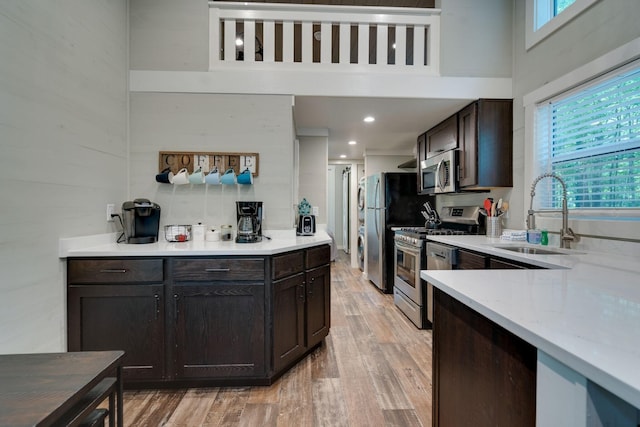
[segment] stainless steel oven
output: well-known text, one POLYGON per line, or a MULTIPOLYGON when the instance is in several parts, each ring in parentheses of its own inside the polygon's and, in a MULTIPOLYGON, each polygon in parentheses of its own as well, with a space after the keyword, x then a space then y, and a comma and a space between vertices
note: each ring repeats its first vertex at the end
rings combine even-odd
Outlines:
POLYGON ((400 227, 391 229, 395 232, 394 239, 394 304, 419 328, 430 328, 433 317, 433 295, 432 286, 420 278, 420 270, 443 269, 454 269, 457 262, 457 249, 427 240, 428 236, 435 235, 449 235, 482 234, 484 231, 477 206, 463 206, 459 207, 442 207, 439 222, 426 222, 438 226, 438 228, 424 227, 400 227))
POLYGON ((420 271, 423 265, 423 241, 419 241, 419 245, 408 243, 396 237, 395 241, 394 284, 394 302, 417 327, 421 328, 425 327, 424 323, 425 315, 422 305, 419 302, 423 301, 423 285, 420 275, 420 271))

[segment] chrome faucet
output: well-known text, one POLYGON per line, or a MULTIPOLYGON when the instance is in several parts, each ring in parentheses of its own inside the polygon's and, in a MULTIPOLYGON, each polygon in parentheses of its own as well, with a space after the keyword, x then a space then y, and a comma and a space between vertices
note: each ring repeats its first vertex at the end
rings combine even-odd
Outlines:
POLYGON ((535 229, 535 213, 546 212, 562 212, 562 228, 560 231, 560 248, 570 249, 571 242, 578 242, 579 238, 568 225, 568 219, 567 196, 566 185, 563 179, 559 176, 553 173, 544 173, 536 178, 533 182, 531 188, 531 200, 526 223, 528 229, 535 229), (533 202, 535 194, 535 189, 538 182, 542 179, 547 177, 554 178, 559 181, 562 187, 563 194, 562 201, 562 210, 533 210, 533 202))

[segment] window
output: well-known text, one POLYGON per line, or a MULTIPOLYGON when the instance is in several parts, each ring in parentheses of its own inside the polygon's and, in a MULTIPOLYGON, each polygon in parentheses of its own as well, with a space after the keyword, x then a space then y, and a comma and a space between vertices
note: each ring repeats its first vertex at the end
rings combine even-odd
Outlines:
POLYGON ((567 7, 572 4, 577 0, 535 0, 535 16, 534 27, 536 31, 567 8, 567 7))
POLYGON ((526 0, 526 48, 529 49, 563 26, 599 0, 526 0))
MULTIPOLYGON (((608 74, 603 77, 536 105, 535 120, 535 154, 541 172, 552 172, 562 177, 566 183, 568 196, 568 207, 576 209, 601 209, 640 208, 640 62, 608 74)), ((547 179, 539 182, 535 193, 541 208, 556 209, 561 207, 562 193, 560 184, 555 180, 547 179)))

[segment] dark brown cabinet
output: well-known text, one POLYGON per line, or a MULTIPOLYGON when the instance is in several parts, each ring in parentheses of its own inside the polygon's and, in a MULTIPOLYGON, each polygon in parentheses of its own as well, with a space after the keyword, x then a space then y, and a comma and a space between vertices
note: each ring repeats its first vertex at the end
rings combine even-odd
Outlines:
POLYGON ((458 254, 458 262, 457 269, 486 269, 489 257, 487 255, 474 252, 462 249, 459 249, 458 254))
POLYGON ((330 326, 330 268, 328 265, 316 268, 306 272, 306 346, 309 348, 313 347, 320 343, 328 334, 330 326))
POLYGON ((321 342, 328 333, 330 325, 330 246, 322 245, 269 257, 238 256, 139 258, 73 258, 68 260, 68 347, 70 351, 97 350, 124 350, 126 354, 123 371, 129 387, 161 386, 170 384, 189 385, 233 385, 268 384, 321 342))
POLYGON ((491 258, 489 261, 489 269, 527 269, 527 267, 516 263, 495 258, 491 258))
POLYGON ((163 259, 94 260, 88 259, 70 259, 68 263, 68 350, 74 351, 124 350, 123 375, 124 380, 146 380, 164 377, 165 321, 163 274, 163 259))
POLYGON ((227 258, 177 258, 171 260, 173 281, 169 289, 171 300, 175 342, 174 349, 174 379, 190 379, 256 377, 265 377, 265 339, 264 280, 265 260, 261 258, 249 259, 227 258))
POLYGON ((422 175, 420 161, 448 150, 459 150, 457 176, 459 191, 480 190, 495 187, 511 187, 513 182, 512 173, 513 154, 512 129, 513 125, 512 100, 504 99, 478 99, 417 138, 418 176, 422 175))
POLYGON ((461 189, 479 187, 511 187, 513 182, 512 175, 512 116, 512 100, 480 99, 466 107, 458 113, 458 147, 460 151, 459 160, 459 185, 461 189))
POLYGON ((490 256, 486 254, 465 249, 458 249, 458 260, 457 269, 465 270, 466 269, 539 269, 544 268, 538 266, 518 261, 510 260, 494 256, 490 256))
POLYGON ((287 278, 273 282, 273 368, 275 372, 280 372, 303 355, 306 349, 305 342, 305 274, 299 273, 287 278))
POLYGON ((320 343, 329 334, 330 322, 330 247, 326 245, 276 256, 272 260, 273 288, 273 357, 274 371, 278 373, 301 357, 305 353, 320 343))
POLYGON ((458 146, 458 119, 457 115, 453 115, 425 133, 426 147, 426 157, 428 158, 449 150, 456 149, 458 146))
POLYGON ((536 348, 442 291, 434 288, 433 363, 433 375, 434 381, 433 426, 535 426, 536 398, 536 348))

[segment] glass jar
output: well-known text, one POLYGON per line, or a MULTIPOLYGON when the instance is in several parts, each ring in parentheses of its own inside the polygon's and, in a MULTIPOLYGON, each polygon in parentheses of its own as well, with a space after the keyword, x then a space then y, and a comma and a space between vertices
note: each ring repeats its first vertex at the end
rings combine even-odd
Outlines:
POLYGON ((233 240, 233 226, 231 225, 222 225, 221 228, 221 232, 220 239, 223 241, 229 241, 233 240))

